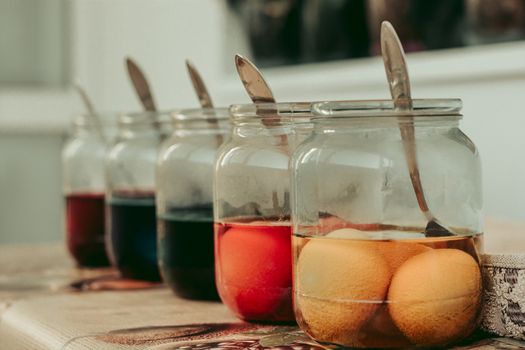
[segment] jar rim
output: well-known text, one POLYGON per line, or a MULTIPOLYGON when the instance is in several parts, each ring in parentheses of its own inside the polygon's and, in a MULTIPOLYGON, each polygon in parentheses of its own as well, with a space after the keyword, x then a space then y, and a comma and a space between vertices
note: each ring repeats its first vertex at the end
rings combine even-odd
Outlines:
POLYGON ((288 119, 298 118, 313 117, 311 109, 312 102, 279 102, 275 103, 263 103, 241 104, 234 104, 230 105, 229 110, 231 117, 234 121, 246 118, 260 118, 260 119, 269 117, 260 111, 268 111, 274 115, 288 119))
POLYGON ((120 113, 118 117, 118 124, 124 126, 146 124, 160 124, 171 123, 171 114, 177 110, 164 110, 162 111, 146 111, 134 112, 120 113))
POLYGON ((77 113, 74 117, 72 122, 73 126, 80 127, 90 127, 99 124, 103 127, 116 127, 119 114, 118 112, 98 112, 94 113, 77 113), (95 115, 98 119, 93 118, 95 115))
POLYGON ((457 98, 450 98, 446 99, 411 99, 412 103, 412 110, 396 110, 393 100, 362 100, 330 101, 318 102, 312 104, 312 112, 314 121, 326 120, 328 118, 352 118, 357 119, 368 118, 415 117, 419 117, 428 118, 445 116, 449 119, 457 120, 461 119, 462 100, 457 98))
POLYGON ((230 113, 228 107, 214 107, 212 108, 187 108, 172 112, 171 115, 173 122, 185 122, 198 121, 219 120, 219 121, 226 120, 230 119, 230 113))

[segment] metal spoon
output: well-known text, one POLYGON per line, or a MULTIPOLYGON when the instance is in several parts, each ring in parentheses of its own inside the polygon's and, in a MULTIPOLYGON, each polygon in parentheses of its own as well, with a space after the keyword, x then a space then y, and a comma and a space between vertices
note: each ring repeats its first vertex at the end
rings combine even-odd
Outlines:
POLYGON ((74 87, 82 100, 87 112, 89 117, 92 121, 96 131, 99 136, 104 143, 108 143, 106 137, 103 131, 102 124, 99 117, 94 108, 93 104, 90 99, 86 92, 80 84, 76 83, 74 87))
MULTIPOLYGON (((272 104, 276 103, 275 99, 271 90, 258 68, 249 60, 241 55, 235 54, 235 60, 236 68, 240 78, 250 98, 254 104, 272 104)), ((274 108, 256 106, 258 114, 263 117, 262 120, 263 125, 268 126, 273 126, 279 123, 280 117, 277 110, 274 108)), ((285 146, 288 143, 287 136, 284 134, 280 136, 282 142, 285 146)))
MULTIPOLYGON (((237 54, 235 56, 235 65, 240 78, 249 96, 254 104, 256 104, 257 114, 263 117, 262 120, 263 125, 270 126, 277 124, 280 118, 278 112, 275 108, 261 108, 261 106, 257 106, 257 104, 273 104, 276 102, 272 92, 258 68, 249 60, 241 55, 237 54)), ((283 206, 279 206, 277 191, 272 191, 272 199, 273 207, 276 212, 281 212, 283 208, 287 208, 289 205, 289 193, 285 193, 285 197, 283 206)), ((280 137, 282 145, 288 145, 288 139, 286 134, 282 134, 280 137)))
MULTIPOLYGON (((86 92, 79 84, 75 84, 75 88, 82 100, 89 115, 92 119, 96 129, 97 133, 101 138, 106 145, 108 145, 107 139, 103 131, 102 124, 99 117, 94 108, 94 106, 86 92)), ((133 178, 129 172, 123 169, 121 169, 124 175, 129 183, 134 184, 135 182, 133 178)), ((121 167, 123 165, 118 165, 121 167)))
MULTIPOLYGON (((152 112, 156 112, 157 110, 151 90, 147 79, 145 75, 138 65, 130 58, 128 56, 125 61, 127 68, 129 77, 136 92, 139 99, 143 106, 145 111, 152 112)), ((123 172, 129 183, 133 186, 135 186, 136 182, 133 175, 127 171, 123 170, 123 172)), ((161 126, 156 115, 153 124, 154 127, 161 136, 162 134, 161 126)))
MULTIPOLYGON (((188 60, 186 60, 186 64, 189 75, 198 98, 200 104, 203 109, 209 109, 209 116, 206 121, 214 128, 217 129, 219 128, 218 121, 216 117, 215 113, 213 113, 213 103, 210 95, 199 73, 193 64, 188 60)), ((222 135, 218 134, 217 133, 216 138, 218 145, 221 145, 223 140, 222 135)))
POLYGON ((126 60, 126 64, 129 76, 141 103, 146 111, 156 111, 157 109, 147 80, 144 74, 137 64, 129 57, 126 60))
POLYGON ((254 103, 274 103, 276 102, 272 92, 258 68, 248 59, 239 54, 235 54, 235 60, 236 68, 243 84, 249 96, 254 103))
POLYGON ((188 60, 186 60, 186 66, 191 80, 195 91, 199 100, 199 102, 202 108, 213 108, 213 103, 210 95, 198 71, 192 63, 188 60))
MULTIPOLYGON (((145 75, 138 65, 130 58, 126 58, 126 63, 128 74, 138 96, 140 101, 144 107, 145 111, 156 112, 157 110, 154 100, 148 81, 145 75)), ((153 125, 160 134, 162 134, 161 124, 156 115, 154 120, 153 125)))
MULTIPOLYGON (((387 77, 394 106, 397 111, 412 111, 412 104, 410 84, 404 51, 399 39, 392 25, 387 21, 383 21, 381 28, 381 48, 387 77)), ((422 185, 417 161, 415 137, 414 121, 412 116, 408 115, 406 116, 398 117, 400 131, 404 149, 407 164, 413 188, 415 193, 419 208, 425 216, 428 222, 424 232, 427 237, 439 237, 456 235, 451 229, 447 228, 438 221, 431 212, 426 201, 422 185)))

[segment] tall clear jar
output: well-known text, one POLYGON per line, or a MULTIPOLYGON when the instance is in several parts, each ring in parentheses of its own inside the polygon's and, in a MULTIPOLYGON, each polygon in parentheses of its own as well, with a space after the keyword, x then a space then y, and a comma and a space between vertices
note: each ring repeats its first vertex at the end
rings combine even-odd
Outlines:
POLYGON ((107 241, 109 257, 113 265, 117 267, 123 277, 134 279, 154 281, 160 281, 160 275, 157 263, 157 240, 155 202, 155 167, 160 144, 170 131, 169 113, 159 112, 143 112, 120 115, 118 123, 118 132, 116 141, 109 151, 106 162, 107 186, 106 202, 107 218, 107 241))
POLYGON ((97 267, 109 265, 104 242, 104 206, 105 180, 104 163, 109 141, 114 135, 114 130, 116 126, 116 115, 79 115, 74 119, 71 131, 68 139, 63 147, 62 156, 63 191, 65 198, 65 226, 67 247, 70 254, 79 267, 97 267))
POLYGON ((157 198, 158 238, 158 258, 160 270, 164 281, 180 297, 192 299, 217 300, 218 296, 215 285, 214 264, 213 212, 212 201, 213 168, 217 150, 230 133, 229 112, 227 108, 217 108, 213 109, 187 109, 173 115, 174 131, 171 137, 163 143, 159 156, 157 167, 157 198))
POLYGON ((279 103, 255 105, 235 105, 230 108, 233 127, 231 139, 220 149, 215 166, 214 198, 216 283, 221 300, 241 319, 259 321, 293 321, 292 296, 290 197, 290 157, 296 147, 311 132, 309 103, 279 103))
POLYGON ((294 306, 297 320, 301 328, 314 339, 322 343, 361 348, 398 348, 447 346, 469 335, 476 327, 481 306, 482 288, 479 257, 482 250, 482 195, 480 159, 475 145, 459 128, 461 100, 414 100, 414 110, 410 112, 396 112, 391 101, 332 102, 316 104, 313 108, 316 117, 312 136, 299 147, 293 157, 292 215, 293 223, 294 306), (417 159, 424 196, 432 214, 452 234, 434 238, 426 228, 428 223, 418 204, 412 185, 400 132, 400 124, 408 126, 413 121, 417 159))

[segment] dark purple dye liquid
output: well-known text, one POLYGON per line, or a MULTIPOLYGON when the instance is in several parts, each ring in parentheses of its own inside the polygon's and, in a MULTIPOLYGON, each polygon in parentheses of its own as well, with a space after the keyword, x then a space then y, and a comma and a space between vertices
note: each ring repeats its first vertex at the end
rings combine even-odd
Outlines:
POLYGON ((170 286, 176 295, 189 299, 212 300, 219 300, 215 284, 214 261, 214 236, 212 207, 199 208, 172 209, 166 214, 159 217, 158 225, 159 233, 159 263, 164 281, 170 286))
POLYGON ((125 278, 153 281, 160 281, 160 275, 157 264, 157 246, 155 202, 155 197, 151 194, 142 194, 127 193, 112 196, 108 206, 108 228, 111 260, 125 278))

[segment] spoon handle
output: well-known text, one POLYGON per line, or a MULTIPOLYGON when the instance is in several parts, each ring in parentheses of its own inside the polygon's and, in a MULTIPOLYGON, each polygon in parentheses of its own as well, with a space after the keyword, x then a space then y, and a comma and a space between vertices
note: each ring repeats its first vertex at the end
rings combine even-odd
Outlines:
MULTIPOLYGON (((259 69, 249 60, 241 55, 237 54, 235 57, 236 68, 247 93, 254 104, 274 104, 276 101, 270 88, 259 69)), ((260 106, 256 106, 258 115, 262 116, 262 123, 266 126, 273 126, 279 119, 278 111, 273 108, 265 108, 260 106)))
POLYGON ((188 60, 186 60, 186 66, 193 86, 198 98, 200 104, 202 108, 213 108, 213 103, 211 97, 201 76, 195 66, 188 60))
MULTIPOLYGON (((258 68, 249 60, 241 55, 237 54, 235 57, 235 64, 240 78, 248 94, 252 101, 256 106, 258 115, 262 117, 262 124, 269 127, 279 124, 281 118, 280 117, 276 108, 271 107, 271 108, 259 106, 257 104, 275 104, 275 99, 271 90, 258 68)), ((288 144, 288 138, 286 134, 282 134, 280 137, 280 143, 286 148, 288 144)))
POLYGON ((418 205, 429 221, 433 219, 428 207, 424 194, 420 177, 419 169, 417 161, 415 138, 415 131, 412 117, 399 117, 400 125, 400 130, 408 168, 412 185, 417 199, 418 205), (406 120, 405 118, 409 118, 411 120, 406 120))
MULTIPOLYGON (((275 104, 275 99, 271 90, 258 68, 249 60, 238 53, 235 57, 235 63, 238 74, 248 94, 252 101, 256 106, 257 115, 262 117, 262 124, 267 127, 273 126, 276 122, 279 123, 280 117, 276 108, 262 108, 256 105, 262 103, 275 104)), ((289 208, 289 193, 284 193, 284 202, 282 206, 279 205, 277 191, 272 191, 272 200, 274 211, 284 217, 290 213, 282 211, 289 208)), ((291 152, 288 146, 288 136, 285 134, 280 134, 280 143, 289 156, 291 152)))
POLYGON ((271 90, 258 68, 249 60, 241 55, 237 54, 235 57, 236 68, 243 84, 251 100, 255 103, 275 103, 275 99, 271 90))
MULTIPOLYGON (((216 115, 213 111, 213 103, 211 97, 201 76, 198 71, 192 63, 188 60, 186 60, 186 65, 188 72, 191 81, 198 98, 200 104, 203 109, 210 109, 204 112, 210 116, 206 119, 210 126, 215 129, 219 129, 218 121, 216 115)), ((219 147, 223 143, 223 138, 221 134, 217 133, 216 140, 219 147)))
MULTIPOLYGON (((399 39, 393 27, 389 22, 385 21, 381 27, 381 48, 386 72, 395 109, 399 111, 409 111, 413 108, 412 104, 410 83, 404 51, 399 39)), ((417 159, 414 122, 413 116, 406 116, 398 117, 400 132, 403 144, 406 159, 411 181, 419 207, 429 221, 433 220, 433 216, 430 212, 423 191, 417 159)))
POLYGON ((81 99, 87 112, 91 115, 96 115, 96 112, 93 104, 86 91, 85 90, 81 85, 77 83, 77 84, 74 85, 74 87, 81 99))
POLYGON ((83 87, 79 84, 75 84, 74 86, 82 101, 92 121, 96 131, 99 137, 101 138, 102 142, 107 143, 107 139, 104 133, 101 120, 96 112, 93 104, 87 93, 83 87))
POLYGON ((129 76, 141 103, 146 111, 157 111, 155 104, 148 82, 144 74, 138 65, 130 58, 126 58, 126 64, 129 76))

